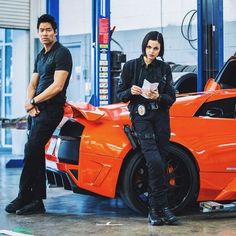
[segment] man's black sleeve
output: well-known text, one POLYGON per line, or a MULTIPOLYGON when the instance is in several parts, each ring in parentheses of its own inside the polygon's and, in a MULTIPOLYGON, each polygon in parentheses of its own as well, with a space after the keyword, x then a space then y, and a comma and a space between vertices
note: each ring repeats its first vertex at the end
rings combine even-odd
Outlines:
POLYGON ((33 73, 38 73, 37 63, 38 63, 39 54, 38 54, 35 60, 34 64, 34 68, 33 73))
POLYGON ((72 67, 72 57, 70 52, 68 48, 63 47, 59 49, 55 57, 55 61, 56 65, 55 70, 64 70, 70 72, 72 67))
POLYGON ((131 82, 132 78, 130 76, 131 73, 130 72, 131 67, 130 67, 129 63, 125 63, 127 64, 124 64, 120 79, 118 84, 117 95, 118 100, 123 102, 127 102, 132 98, 131 89, 131 82))

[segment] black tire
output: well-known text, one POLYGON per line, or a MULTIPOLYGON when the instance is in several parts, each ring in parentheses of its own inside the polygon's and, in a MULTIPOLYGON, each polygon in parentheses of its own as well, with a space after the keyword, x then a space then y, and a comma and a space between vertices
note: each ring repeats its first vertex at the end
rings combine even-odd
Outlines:
POLYGON ((188 65, 183 65, 175 64, 177 65, 172 67, 172 72, 183 72, 183 71, 187 66, 188 65))
POLYGON ((183 74, 175 83, 175 89, 180 93, 187 93, 196 92, 197 90, 197 74, 193 73, 186 73, 188 74, 183 74))
POLYGON ((190 72, 194 73, 196 71, 196 67, 198 66, 192 65, 188 65, 188 66, 184 68, 183 72, 190 72))
MULTIPOLYGON (((175 213, 179 212, 185 208, 188 204, 195 202, 198 194, 199 188, 199 182, 198 173, 196 168, 193 162, 186 152, 175 146, 171 146, 170 151, 167 162, 167 166, 169 185, 168 199, 170 207, 175 213)), ((147 169, 145 164, 145 160, 140 152, 136 152, 131 155, 126 161, 122 169, 121 176, 119 184, 119 189, 120 195, 122 199, 128 207, 141 214, 147 214, 147 204, 148 200, 147 185, 147 169)))

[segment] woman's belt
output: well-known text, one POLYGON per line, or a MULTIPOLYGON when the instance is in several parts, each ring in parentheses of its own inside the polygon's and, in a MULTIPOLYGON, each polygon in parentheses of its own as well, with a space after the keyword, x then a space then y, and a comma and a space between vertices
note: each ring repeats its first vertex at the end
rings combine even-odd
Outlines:
POLYGON ((148 110, 151 111, 158 110, 159 108, 159 107, 156 101, 152 102, 144 104, 138 104, 137 107, 137 113, 141 116, 145 115, 148 110))

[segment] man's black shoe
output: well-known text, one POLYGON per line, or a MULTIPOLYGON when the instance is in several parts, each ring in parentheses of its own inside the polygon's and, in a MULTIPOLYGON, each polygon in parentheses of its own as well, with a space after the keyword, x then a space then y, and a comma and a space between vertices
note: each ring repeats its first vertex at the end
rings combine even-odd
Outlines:
POLYGON ((20 209, 29 203, 29 199, 28 201, 22 198, 16 197, 18 198, 16 198, 12 201, 5 207, 5 211, 9 213, 16 213, 16 211, 20 209))
POLYGON ((33 200, 33 201, 26 205, 20 209, 16 211, 17 216, 18 215, 22 215, 35 214, 45 213, 45 208, 42 200, 33 200))
POLYGON ((165 224, 169 224, 170 225, 175 223, 176 221, 177 223, 177 219, 176 217, 171 211, 168 207, 163 208, 161 209, 162 213, 163 220, 165 224))
POLYGON ((151 208, 148 215, 148 220, 149 224, 153 225, 154 226, 163 225, 163 222, 158 211, 156 209, 152 208, 151 208))

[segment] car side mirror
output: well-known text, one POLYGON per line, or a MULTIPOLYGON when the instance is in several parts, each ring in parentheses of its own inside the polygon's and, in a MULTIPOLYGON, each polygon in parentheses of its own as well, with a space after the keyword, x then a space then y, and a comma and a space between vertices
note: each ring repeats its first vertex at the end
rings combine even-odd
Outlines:
POLYGON ((221 89, 221 87, 213 78, 209 78, 207 81, 206 85, 204 87, 204 91, 212 91, 221 89))

